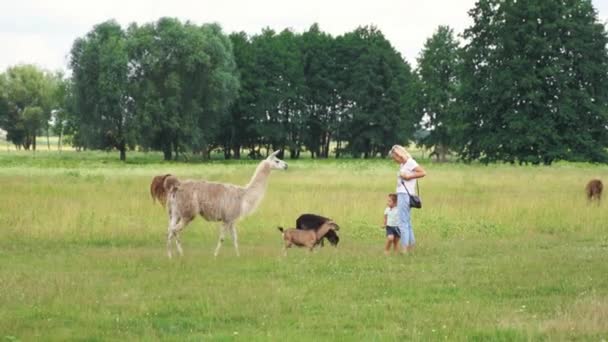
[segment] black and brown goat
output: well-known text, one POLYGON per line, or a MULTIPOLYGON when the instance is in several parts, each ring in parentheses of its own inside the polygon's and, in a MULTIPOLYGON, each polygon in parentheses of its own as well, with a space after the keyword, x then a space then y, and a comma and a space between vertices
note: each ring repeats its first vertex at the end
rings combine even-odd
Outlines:
MULTIPOLYGON (((296 229, 303 230, 315 230, 320 228, 324 223, 334 221, 329 218, 314 214, 303 214, 297 218, 296 223, 296 229)), ((316 242, 323 246, 324 239, 327 239, 331 245, 336 246, 339 242, 339 237, 335 231, 339 229, 330 230, 316 242)))
POLYGON ((287 249, 293 246, 304 247, 312 251, 322 237, 326 235, 327 232, 331 231, 338 230, 339 226, 332 221, 325 221, 318 229, 304 230, 293 228, 285 229, 279 226, 278 229, 282 234, 284 242, 283 253, 287 255, 287 249))

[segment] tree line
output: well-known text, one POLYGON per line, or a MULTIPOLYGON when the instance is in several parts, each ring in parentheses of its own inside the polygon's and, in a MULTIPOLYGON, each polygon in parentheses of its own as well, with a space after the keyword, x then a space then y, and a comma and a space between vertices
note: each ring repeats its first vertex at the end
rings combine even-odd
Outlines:
POLYGON ((305 150, 315 158, 350 156, 366 158, 385 154, 393 143, 415 142, 430 149, 439 161, 453 154, 466 161, 548 164, 558 160, 608 161, 608 36, 590 0, 481 0, 468 12, 474 23, 462 33, 462 44, 452 29, 441 25, 426 42, 414 70, 375 26, 365 26, 335 37, 324 32, 315 24, 303 33, 266 29, 255 35, 240 33, 225 34, 217 23, 200 25, 169 18, 141 25, 132 24, 124 28, 112 20, 100 24, 74 42, 70 55, 70 75, 53 74, 29 65, 16 65, 0 75, 0 125, 13 143, 26 149, 36 148, 36 135, 53 133, 69 136, 74 147, 92 149, 116 149, 123 161, 129 149, 162 151, 165 160, 194 156, 208 159, 213 151, 221 151, 226 158, 241 158, 244 150, 254 159, 269 149, 282 149, 295 159, 305 150))

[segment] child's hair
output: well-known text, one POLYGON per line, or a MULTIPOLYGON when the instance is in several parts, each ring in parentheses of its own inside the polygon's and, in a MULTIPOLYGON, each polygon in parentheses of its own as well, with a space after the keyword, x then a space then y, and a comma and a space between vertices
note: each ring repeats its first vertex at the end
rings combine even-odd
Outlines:
POLYGON ((389 193, 391 194, 388 194, 388 198, 389 196, 393 202, 396 203, 397 203, 397 194, 393 193, 389 193))

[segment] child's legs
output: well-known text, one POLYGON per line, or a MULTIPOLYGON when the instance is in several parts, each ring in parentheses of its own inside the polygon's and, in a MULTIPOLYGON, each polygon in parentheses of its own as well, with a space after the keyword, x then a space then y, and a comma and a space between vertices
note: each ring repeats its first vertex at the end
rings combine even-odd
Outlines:
POLYGON ((395 237, 393 241, 393 249, 396 253, 399 249, 399 243, 400 239, 399 237, 395 237))
POLYGON ((385 251, 387 252, 391 251, 390 250, 391 245, 393 245, 395 240, 394 235, 387 235, 387 238, 385 246, 385 251))
POLYGON ((401 243, 403 247, 407 247, 415 243, 412 226, 411 225, 411 216, 409 199, 409 195, 406 193, 398 193, 398 204, 399 224, 399 228, 401 232, 401 243))

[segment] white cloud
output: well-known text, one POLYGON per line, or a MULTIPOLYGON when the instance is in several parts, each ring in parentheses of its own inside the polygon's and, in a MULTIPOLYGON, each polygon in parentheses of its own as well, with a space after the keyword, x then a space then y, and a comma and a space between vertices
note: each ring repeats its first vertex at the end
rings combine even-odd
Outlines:
MULTIPOLYGON (((132 22, 142 23, 154 21, 163 16, 175 17, 199 23, 218 22, 226 32, 241 31, 253 34, 265 27, 281 30, 288 27, 301 32, 317 21, 323 30, 335 35, 350 31, 358 26, 372 24, 376 25, 409 62, 413 64, 425 41, 439 25, 449 25, 459 32, 471 24, 467 12, 474 6, 475 0, 368 0, 364 1, 328 0, 293 1, 285 0, 260 0, 256 1, 236 0, 211 1, 181 0, 166 1, 154 0, 113 0, 99 1, 57 0, 53 1, 37 0, 21 0, 17 2, 4 1, 0 6, 0 43, 3 50, 0 56, 0 70, 18 63, 34 63, 49 69, 66 68, 69 51, 74 40, 84 35, 97 23, 113 18, 125 26, 132 22)), ((602 18, 608 17, 608 0, 594 0, 602 18)))

